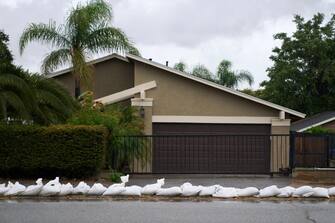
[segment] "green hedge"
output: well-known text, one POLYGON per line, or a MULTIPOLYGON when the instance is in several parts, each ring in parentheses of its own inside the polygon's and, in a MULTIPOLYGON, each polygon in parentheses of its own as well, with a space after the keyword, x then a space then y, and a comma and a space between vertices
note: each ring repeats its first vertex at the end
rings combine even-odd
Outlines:
POLYGON ((99 126, 81 126, 59 125, 46 127, 26 126, 12 126, 4 125, 0 127, 0 175, 4 177, 48 177, 59 176, 74 177, 78 178, 96 175, 104 163, 107 132, 106 128, 99 126))

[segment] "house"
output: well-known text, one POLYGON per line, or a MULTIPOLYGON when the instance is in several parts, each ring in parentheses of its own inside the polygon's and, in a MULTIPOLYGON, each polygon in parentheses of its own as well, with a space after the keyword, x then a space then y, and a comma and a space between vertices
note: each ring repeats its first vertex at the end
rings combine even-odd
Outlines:
POLYGON ((317 126, 322 127, 326 129, 333 130, 335 133, 335 111, 327 111, 325 112, 319 113, 310 117, 294 122, 291 126, 291 131, 298 132, 303 132, 309 129, 317 126))
MULTIPOLYGON (((240 143, 234 144, 228 140, 223 140, 215 143, 213 138, 206 139, 207 148, 215 148, 211 145, 219 143, 221 153, 223 148, 227 148, 231 152, 238 153, 241 159, 237 159, 230 165, 215 168, 215 172, 261 173, 269 171, 275 172, 288 166, 289 149, 289 140, 271 139, 270 134, 287 136, 290 132, 291 120, 295 121, 305 117, 305 114, 243 93, 185 73, 176 70, 168 66, 160 64, 151 60, 128 54, 124 56, 114 54, 89 62, 94 66, 95 72, 93 79, 93 87, 96 100, 106 104, 124 101, 128 101, 133 106, 139 107, 145 123, 144 134, 151 135, 257 135, 260 137, 252 139, 253 148, 249 147, 240 143), (279 164, 278 159, 279 154, 284 161, 279 164), (235 151, 230 150, 236 147, 235 151), (247 154, 246 149, 250 150, 247 154)), ((183 167, 184 163, 202 162, 211 163, 214 158, 220 165, 225 162, 225 155, 221 158, 217 155, 209 156, 205 159, 203 154, 196 158, 187 158, 178 160, 175 158, 183 156, 172 152, 163 142, 159 143, 156 140, 153 153, 153 160, 150 166, 155 173, 172 173, 183 172, 188 173, 209 172, 208 168, 183 167)), ((50 75, 64 85, 73 96, 75 92, 75 82, 70 68, 50 75)), ((196 140, 190 141, 186 144, 190 148, 203 143, 196 140)), ((179 142, 175 142, 174 151, 185 147, 179 142)), ((201 152, 206 154, 210 152, 201 152)))

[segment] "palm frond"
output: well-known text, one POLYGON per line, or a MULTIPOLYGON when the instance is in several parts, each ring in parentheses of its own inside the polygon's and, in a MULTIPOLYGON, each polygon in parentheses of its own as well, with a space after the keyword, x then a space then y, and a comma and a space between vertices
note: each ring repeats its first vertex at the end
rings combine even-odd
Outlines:
POLYGON ((55 51, 53 51, 44 58, 42 65, 41 70, 43 74, 47 74, 53 71, 59 67, 60 66, 64 65, 69 62, 70 62, 71 58, 71 54, 70 50, 66 48, 63 48, 55 51))
POLYGON ((44 44, 51 44, 52 47, 60 47, 62 48, 70 45, 70 41, 63 35, 63 30, 62 26, 56 27, 56 23, 55 22, 51 20, 48 24, 38 23, 40 24, 33 23, 31 24, 25 29, 20 38, 19 45, 20 50, 20 54, 22 54, 26 46, 29 42, 36 41, 40 42, 44 44))
POLYGON ((247 71, 241 70, 243 71, 239 71, 237 76, 238 82, 247 81, 247 82, 250 86, 254 83, 254 79, 252 75, 249 71, 247 71))
POLYGON ((112 51, 119 52, 126 52, 130 50, 134 50, 135 48, 130 44, 129 40, 126 35, 123 31, 117 28, 109 27, 104 27, 98 29, 94 31, 86 38, 84 43, 88 50, 92 52, 93 53, 108 52, 112 51))

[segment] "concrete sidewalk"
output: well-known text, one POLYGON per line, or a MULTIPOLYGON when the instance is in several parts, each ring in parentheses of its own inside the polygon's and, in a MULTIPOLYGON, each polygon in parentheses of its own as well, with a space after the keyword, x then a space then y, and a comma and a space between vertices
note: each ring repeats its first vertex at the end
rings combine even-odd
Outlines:
POLYGON ((164 175, 131 175, 129 182, 129 185, 135 185, 144 186, 147 184, 155 183, 157 178, 165 178, 165 183, 164 187, 179 186, 185 182, 189 182, 195 185, 201 185, 205 186, 218 184, 224 186, 231 187, 229 186, 244 188, 242 187, 254 186, 260 188, 273 185, 277 185, 279 187, 287 186, 292 184, 292 179, 289 177, 271 177, 267 175, 217 175, 181 174, 177 175, 173 174, 166 174, 164 175))

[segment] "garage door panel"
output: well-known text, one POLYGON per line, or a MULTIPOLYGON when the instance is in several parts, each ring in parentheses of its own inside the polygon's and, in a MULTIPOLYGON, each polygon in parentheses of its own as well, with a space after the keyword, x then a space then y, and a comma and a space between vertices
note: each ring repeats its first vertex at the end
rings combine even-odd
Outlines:
POLYGON ((156 173, 266 173, 269 171, 270 159, 270 125, 243 125, 221 124, 192 124, 154 123, 153 130, 155 136, 153 143, 154 147, 153 152, 153 172, 156 173))

